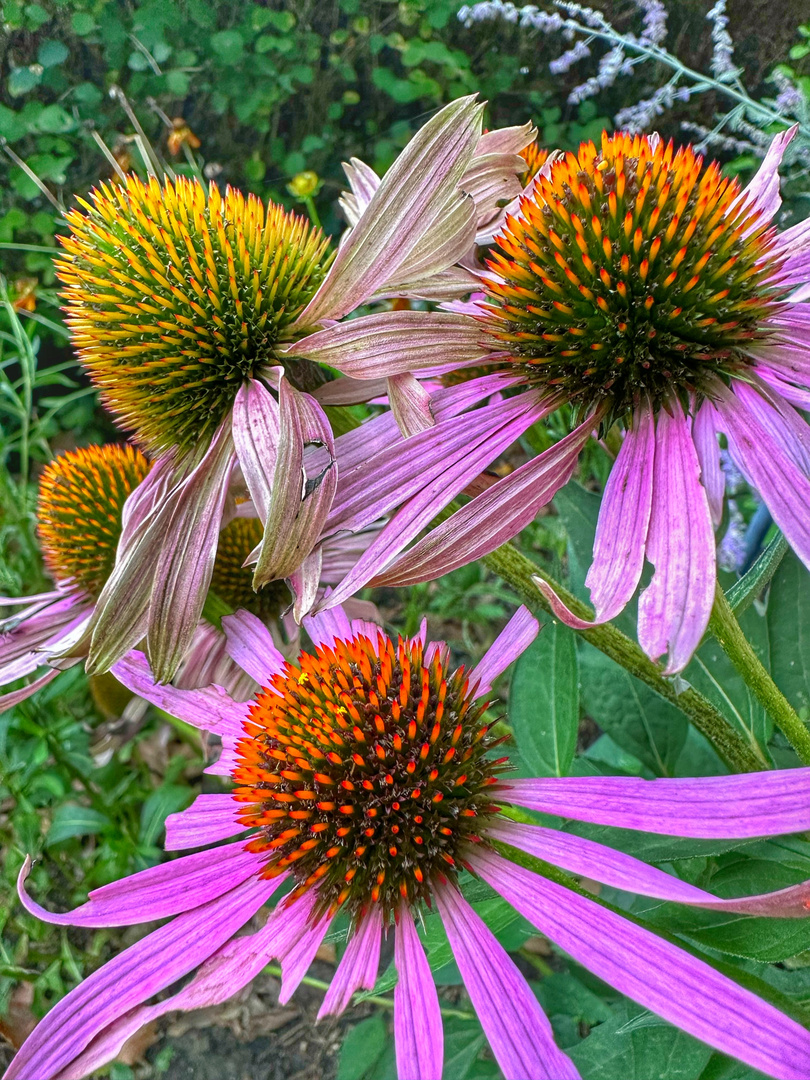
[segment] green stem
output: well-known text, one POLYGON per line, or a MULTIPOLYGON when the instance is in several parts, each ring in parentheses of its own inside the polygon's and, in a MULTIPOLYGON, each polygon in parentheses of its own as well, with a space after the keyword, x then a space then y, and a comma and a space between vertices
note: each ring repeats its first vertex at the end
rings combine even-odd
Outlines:
MULTIPOLYGON (((745 740, 715 706, 691 686, 679 692, 674 681, 665 679, 658 668, 643 652, 639 646, 610 623, 576 632, 685 714, 696 729, 704 735, 733 772, 760 771, 768 765, 745 740)), ((530 608, 541 609, 553 615, 551 607, 532 579, 538 575, 549 583, 563 602, 578 617, 589 619, 593 617, 585 605, 509 543, 483 558, 484 564, 510 585, 530 608)))
POLYGON ((752 693, 785 735, 804 765, 810 764, 810 731, 781 692, 757 656, 742 630, 724 592, 718 583, 708 628, 726 653, 752 693))

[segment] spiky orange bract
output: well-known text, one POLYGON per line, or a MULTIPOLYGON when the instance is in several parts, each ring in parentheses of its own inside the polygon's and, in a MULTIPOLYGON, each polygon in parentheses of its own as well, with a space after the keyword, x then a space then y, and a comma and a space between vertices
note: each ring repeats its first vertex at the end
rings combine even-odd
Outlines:
POLYGON ((123 504, 129 495, 145 477, 150 464, 139 451, 131 446, 112 444, 81 449, 62 454, 47 465, 40 480, 37 514, 39 538, 48 570, 57 581, 72 579, 94 597, 100 593, 113 567, 120 533, 123 504))
POLYGON ((100 388, 106 405, 145 443, 157 451, 176 445, 183 451, 208 440, 223 418, 243 381, 263 365, 280 363, 273 350, 291 337, 290 326, 319 286, 330 261, 321 231, 312 229, 304 218, 229 188, 223 196, 213 184, 207 194, 198 182, 185 178, 145 183, 132 174, 119 186, 101 185, 82 206, 66 215, 72 234, 62 240, 68 256, 57 262, 70 327, 81 359, 100 388))
POLYGON ((547 160, 549 156, 549 151, 541 146, 537 140, 535 140, 522 150, 520 155, 526 163, 526 169, 521 178, 521 183, 525 187, 528 182, 535 177, 547 160))
POLYGON ((492 760, 487 753, 495 743, 481 719, 487 703, 474 704, 463 667, 451 673, 438 649, 426 660, 422 645, 400 638, 396 646, 380 632, 376 640, 360 635, 299 657, 299 665, 288 664, 256 698, 237 749, 238 765, 233 773, 236 800, 248 804, 239 815, 246 826, 258 826, 261 834, 248 845, 268 855, 267 876, 290 870, 297 883, 297 895, 317 884, 321 905, 334 909, 344 904, 353 917, 377 902, 388 919, 404 897, 410 903, 428 900, 438 875, 453 876, 470 845, 478 842, 482 816, 495 811, 488 793, 506 759, 492 760))
POLYGON ((216 558, 211 583, 211 590, 233 610, 242 608, 251 612, 266 622, 277 619, 291 603, 290 591, 283 580, 270 582, 257 592, 253 589, 253 569, 243 565, 248 556, 263 538, 263 527, 256 518, 235 518, 220 532, 216 558))
POLYGON ((770 283, 778 264, 772 254, 773 232, 741 198, 739 182, 723 177, 716 162, 703 169, 703 159, 689 147, 677 149, 654 138, 604 133, 600 149, 588 141, 552 165, 548 176, 538 180, 533 197, 523 199, 521 218, 509 218, 489 264, 501 280, 484 282, 491 301, 492 329, 533 383, 562 391, 576 406, 591 407, 606 400, 615 418, 647 398, 657 405, 672 393, 704 392, 710 374, 726 377, 746 363, 743 348, 764 334, 762 320, 777 309, 784 293, 770 283))

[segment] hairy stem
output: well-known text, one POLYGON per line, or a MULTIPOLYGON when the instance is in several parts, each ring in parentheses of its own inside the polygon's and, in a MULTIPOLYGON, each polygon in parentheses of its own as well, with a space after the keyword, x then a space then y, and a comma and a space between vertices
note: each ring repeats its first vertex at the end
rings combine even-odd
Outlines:
POLYGON ((787 738, 804 764, 810 764, 810 731, 781 692, 759 659, 743 632, 724 592, 718 583, 709 628, 754 696, 764 708, 787 738))
MULTIPOLYGON (((725 763, 735 772, 761 771, 767 764, 744 739, 712 703, 692 687, 678 691, 675 682, 664 678, 657 667, 632 640, 610 623, 577 632, 582 637, 608 656, 685 714, 698 731, 705 736, 725 763)), ((541 609, 551 614, 551 608, 532 580, 534 576, 542 576, 573 613, 583 618, 593 617, 586 606, 511 544, 506 544, 482 559, 483 563, 512 587, 530 608, 541 609)))

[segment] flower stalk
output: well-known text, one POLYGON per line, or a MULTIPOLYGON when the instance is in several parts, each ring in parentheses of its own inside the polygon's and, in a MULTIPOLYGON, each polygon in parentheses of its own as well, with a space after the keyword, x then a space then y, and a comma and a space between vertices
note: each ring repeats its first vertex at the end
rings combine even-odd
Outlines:
POLYGON ((810 764, 810 731, 776 685, 745 636, 724 592, 718 583, 709 624, 709 628, 754 696, 769 714, 793 747, 803 764, 810 764))
MULTIPOLYGON (((691 686, 679 692, 675 682, 664 677, 657 666, 642 651, 638 645, 610 623, 576 632, 685 714, 698 731, 706 737, 723 761, 735 772, 759 771, 769 766, 757 748, 750 746, 716 707, 691 686)), ((510 585, 527 605, 552 613, 549 603, 537 588, 533 578, 540 576, 549 583, 568 608, 579 617, 590 618, 590 613, 584 604, 512 545, 505 544, 483 559, 484 564, 510 585)))

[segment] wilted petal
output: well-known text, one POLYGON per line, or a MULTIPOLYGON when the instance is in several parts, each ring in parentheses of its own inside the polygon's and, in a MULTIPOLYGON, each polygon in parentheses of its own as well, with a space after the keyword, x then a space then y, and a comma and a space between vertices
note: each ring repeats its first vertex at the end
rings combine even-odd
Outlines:
POLYGON ((272 492, 273 479, 280 436, 279 406, 272 394, 257 380, 251 378, 240 388, 234 403, 232 427, 234 444, 243 475, 259 518, 266 521, 272 492))
POLYGON ((463 315, 449 312, 425 312, 404 310, 384 312, 359 317, 315 333, 299 341, 289 349, 287 355, 304 355, 311 359, 335 368, 346 376, 362 379, 374 379, 436 366, 444 363, 460 365, 478 362, 490 350, 482 342, 483 336, 479 325, 463 315))
POLYGON ((781 205, 779 169, 785 150, 798 132, 799 124, 793 126, 775 136, 758 171, 740 196, 740 202, 745 202, 747 206, 756 210, 762 216, 755 227, 757 227, 774 216, 781 205))
POLYGON ((300 623, 303 616, 309 612, 315 603, 319 586, 322 578, 323 554, 323 547, 319 546, 307 556, 296 570, 288 577, 287 581, 294 598, 293 611, 295 622, 300 623))
MULTIPOLYGON (((465 250, 467 222, 474 219, 474 204, 460 189, 459 182, 470 160, 480 132, 481 108, 470 96, 449 104, 419 130, 387 172, 355 227, 343 243, 323 284, 297 321, 297 326, 308 327, 328 319, 340 319, 394 278, 426 235, 442 221, 453 224, 450 239, 457 239, 460 255, 465 250)), ((446 265, 458 260, 451 256, 446 265)))
POLYGON ((281 379, 279 399, 281 427, 275 473, 260 555, 255 569, 253 582, 255 590, 275 579, 287 577, 294 572, 320 539, 324 523, 331 507, 337 485, 337 470, 335 466, 335 442, 328 419, 315 399, 294 389, 287 379, 281 379), (306 446, 324 447, 327 460, 314 472, 308 473, 303 464, 306 446))
POLYGON ((400 430, 406 437, 410 437, 433 426, 436 423, 431 411, 429 393, 409 372, 392 376, 387 381, 389 403, 400 430))

